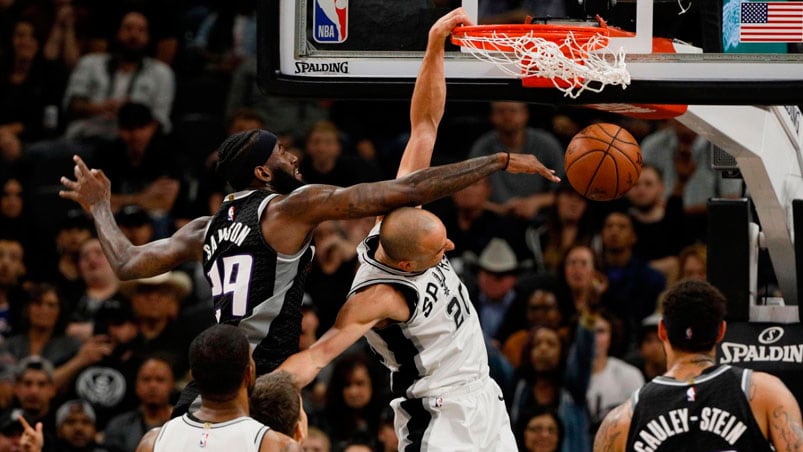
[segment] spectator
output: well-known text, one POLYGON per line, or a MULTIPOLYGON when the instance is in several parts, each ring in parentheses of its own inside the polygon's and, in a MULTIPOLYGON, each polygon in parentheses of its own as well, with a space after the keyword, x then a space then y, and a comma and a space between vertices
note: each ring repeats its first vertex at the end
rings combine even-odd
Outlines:
MULTIPOLYGON (((22 411, 18 408, 8 408, 0 412, 0 451, 4 451, 13 452, 17 451, 34 452, 40 452, 43 447, 33 447, 27 450, 21 447, 24 428, 21 419, 24 418, 22 411)), ((38 444, 41 445, 42 441, 38 444)))
POLYGON ((595 353, 590 384, 587 393, 587 398, 590 416, 592 435, 596 434, 597 429, 608 412, 632 396, 633 392, 644 384, 644 380, 639 369, 621 360, 614 355, 621 342, 621 321, 605 309, 599 311, 595 328, 595 353))
POLYGON ((81 209, 73 209, 68 211, 56 234, 55 240, 57 252, 57 260, 55 268, 47 273, 47 279, 53 281, 60 292, 64 308, 63 314, 70 316, 86 288, 81 276, 79 266, 80 250, 83 243, 91 238, 95 229, 91 219, 81 209))
POLYGON ((560 263, 569 249, 575 245, 591 245, 595 234, 589 211, 589 204, 587 200, 573 189, 566 179, 555 187, 555 204, 546 211, 542 222, 538 222, 526 230, 527 245, 534 255, 534 269, 539 272, 550 272, 555 275, 559 275, 562 271, 560 263))
POLYGON ((519 370, 520 376, 511 405, 511 417, 514 425, 520 424, 526 416, 527 411, 539 407, 547 407, 557 411, 562 425, 567 429, 561 451, 567 452, 591 450, 591 438, 589 432, 589 415, 586 403, 586 394, 590 378, 594 348, 593 329, 596 322, 596 315, 586 309, 578 322, 574 342, 569 349, 562 340, 557 330, 542 326, 533 328, 528 342, 522 352, 522 364, 519 370))
POLYGON ((81 400, 70 400, 61 405, 56 413, 57 450, 61 452, 108 452, 97 444, 95 438, 97 431, 95 423, 96 415, 90 404, 81 400))
POLYGON ((139 246, 154 240, 155 231, 152 223, 152 219, 144 209, 137 205, 133 204, 122 207, 119 212, 115 215, 115 219, 122 232, 131 242, 135 246, 139 246))
POLYGON ((331 447, 330 440, 327 434, 322 430, 316 427, 310 426, 309 429, 307 438, 301 443, 304 452, 331 452, 331 447))
MULTIPOLYGON (((26 212, 24 198, 24 188, 21 182, 18 178, 12 176, 0 183, 2 184, 0 194, 0 237, 5 237, 13 239, 19 242, 25 249, 30 250, 35 241, 33 240, 32 225, 26 212)), ((30 255, 25 257, 29 265, 34 256, 30 255)))
POLYGON ((90 54, 81 58, 70 76, 63 101, 65 109, 70 119, 67 129, 67 138, 94 137, 113 139, 115 134, 118 109, 126 101, 141 103, 151 109, 153 115, 167 133, 171 130, 170 116, 174 94, 174 75, 169 66, 145 55, 150 42, 147 19, 139 12, 129 12, 122 18, 111 53, 90 54))
POLYGON ((116 212, 123 206, 133 204, 144 208, 155 221, 157 238, 161 238, 169 232, 168 215, 173 208, 179 195, 181 172, 171 144, 162 131, 162 126, 154 119, 148 106, 137 103, 124 103, 119 110, 117 140, 107 145, 102 145, 96 154, 95 164, 112 180, 111 195, 112 210, 116 212))
POLYGON ((625 340, 626 348, 635 346, 638 328, 642 320, 655 311, 658 295, 665 289, 666 279, 662 274, 649 267, 646 262, 634 255, 633 250, 636 240, 631 218, 623 213, 613 212, 606 217, 602 231, 603 253, 603 269, 608 281, 608 287, 603 305, 624 321, 625 340))
POLYGON ((537 407, 534 409, 525 413, 517 429, 517 437, 519 441, 519 449, 524 452, 557 452, 561 450, 562 443, 564 438, 565 430, 557 413, 554 409, 543 407, 537 407))
POLYGON ((15 239, 0 237, 0 334, 5 337, 11 335, 14 327, 18 324, 18 319, 21 303, 24 297, 21 284, 26 271, 24 260, 24 250, 21 242, 15 239))
POLYGON ((128 303, 120 300, 108 300, 96 311, 93 335, 84 345, 76 358, 85 357, 83 361, 77 360, 73 364, 71 375, 75 379, 67 394, 73 398, 80 398, 90 403, 98 416, 97 428, 102 431, 110 419, 119 414, 136 408, 138 402, 135 390, 137 374, 143 358, 136 351, 139 330, 128 303))
POLYGON ((20 143, 28 143, 57 136, 60 98, 64 91, 67 71, 60 61, 42 55, 39 38, 32 22, 26 19, 20 19, 13 26, 13 33, 11 37, 12 50, 8 56, 0 61, 0 135, 6 136, 0 142, 3 155, 12 156, 14 147, 21 151, 20 143))
POLYGON ((644 381, 650 381, 657 376, 662 375, 666 372, 666 355, 662 344, 658 335, 658 323, 660 319, 660 314, 654 314, 643 319, 639 333, 639 348, 629 354, 626 360, 641 371, 644 381))
POLYGON ((677 255, 687 242, 685 234, 685 216, 683 208, 683 190, 690 174, 680 166, 676 164, 677 179, 674 185, 674 193, 667 199, 664 195, 665 190, 663 176, 657 168, 648 164, 643 167, 637 183, 625 194, 632 205, 628 212, 632 219, 637 239, 633 252, 638 256, 648 261, 650 266, 659 271, 671 282, 677 278, 677 255))
POLYGON ((86 288, 78 302, 75 310, 72 315, 67 328, 67 334, 75 337, 82 341, 86 340, 92 335, 94 318, 94 314, 104 302, 118 297, 119 281, 104 254, 99 239, 93 238, 86 241, 81 245, 78 262, 80 274, 86 288))
POLYGON ((378 436, 378 440, 381 447, 378 451, 381 452, 394 452, 398 450, 398 436, 396 433, 394 425, 394 415, 393 411, 390 407, 386 407, 381 413, 378 436))
MULTIPOLYGON (((535 155, 546 167, 554 169, 558 177, 563 177, 563 151, 557 139, 546 131, 528 127, 529 113, 527 104, 520 102, 491 102, 490 120, 495 129, 483 135, 474 143, 468 157, 477 157, 503 151, 535 155)), ((492 187, 491 200, 498 212, 515 215, 528 220, 533 220, 541 210, 552 205, 554 198, 547 179, 528 177, 518 174, 500 173, 489 175, 492 187)))
POLYGON ((136 379, 136 393, 139 400, 139 408, 123 413, 111 419, 104 430, 104 439, 103 446, 111 452, 134 452, 142 436, 153 428, 160 427, 169 420, 172 410, 171 397, 174 390, 174 378, 169 362, 160 357, 153 357, 146 360, 139 368, 136 379))
POLYGON ((515 288, 518 279, 519 265, 515 255, 509 244, 502 238, 493 238, 482 252, 477 262, 477 293, 470 296, 476 305, 483 331, 485 335, 497 349, 501 349, 503 343, 512 333, 526 327, 525 310, 525 300, 517 292, 515 288))
POLYGON ((703 281, 707 281, 707 250, 705 245, 697 243, 684 248, 679 252, 678 263, 679 267, 678 274, 680 280, 684 280, 691 279, 703 281))
POLYGON ((354 353, 340 358, 335 362, 331 379, 328 386, 325 410, 325 418, 327 434, 335 445, 361 435, 374 441, 378 434, 379 418, 381 410, 388 402, 381 389, 382 385, 381 378, 375 368, 363 353, 354 353))
POLYGON ((376 181, 381 173, 379 169, 372 167, 372 163, 361 158, 344 152, 341 133, 331 121, 320 121, 312 126, 307 135, 304 150, 304 155, 299 168, 306 182, 318 184, 327 184, 341 186, 350 186, 358 183, 376 181))
POLYGON ((200 312, 190 317, 179 317, 182 302, 192 291, 191 279, 181 271, 172 271, 152 277, 125 282, 120 291, 131 300, 131 305, 138 324, 142 341, 138 342, 135 351, 143 357, 156 352, 167 354, 177 381, 185 379, 189 366, 187 351, 190 343, 195 336, 214 322, 210 312, 200 312))
POLYGON ((47 283, 33 284, 26 289, 27 295, 27 302, 23 310, 23 323, 18 334, 10 337, 6 343, 6 348, 17 361, 31 355, 38 355, 50 361, 57 368, 71 359, 79 350, 81 343, 75 338, 65 335, 64 330, 65 320, 67 313, 62 309, 63 304, 55 287, 47 283))
POLYGON ((527 304, 526 316, 528 327, 511 334, 509 338, 505 341, 503 349, 504 355, 513 368, 518 368, 521 364, 521 355, 531 329, 538 326, 546 326, 555 330, 559 330, 563 322, 563 318, 559 308, 556 296, 553 290, 546 287, 535 289, 530 295, 527 304))
POLYGON ((45 444, 44 450, 54 450, 55 435, 55 411, 52 404, 56 394, 56 389, 54 383, 54 369, 52 363, 45 359, 38 356, 29 356, 19 362, 17 366, 15 386, 14 391, 16 400, 24 415, 31 425, 42 421, 45 444))
POLYGON ((571 321, 580 312, 589 306, 598 304, 606 296, 607 286, 607 276, 599 270, 598 258, 592 249, 586 245, 574 245, 568 249, 561 264, 560 283, 558 295, 559 306, 564 320, 571 321))
POLYGON ((684 210, 690 227, 691 239, 705 240, 707 200, 714 197, 733 197, 739 195, 741 183, 737 180, 727 180, 711 168, 710 143, 677 120, 667 120, 662 128, 644 138, 641 143, 641 148, 644 162, 659 169, 664 178, 666 188, 664 196, 668 197, 675 193, 675 184, 678 179, 676 170, 679 166, 691 174, 682 192, 684 210))

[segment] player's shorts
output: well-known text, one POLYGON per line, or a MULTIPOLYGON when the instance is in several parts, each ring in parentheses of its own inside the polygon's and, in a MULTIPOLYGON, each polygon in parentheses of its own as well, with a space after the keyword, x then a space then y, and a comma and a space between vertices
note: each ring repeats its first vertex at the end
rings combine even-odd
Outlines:
POLYGON ((492 378, 488 377, 437 396, 413 399, 399 398, 390 401, 395 414, 394 425, 399 439, 398 450, 419 450, 425 452, 445 451, 454 452, 464 451, 469 452, 485 451, 516 452, 517 448, 501 389, 492 378))

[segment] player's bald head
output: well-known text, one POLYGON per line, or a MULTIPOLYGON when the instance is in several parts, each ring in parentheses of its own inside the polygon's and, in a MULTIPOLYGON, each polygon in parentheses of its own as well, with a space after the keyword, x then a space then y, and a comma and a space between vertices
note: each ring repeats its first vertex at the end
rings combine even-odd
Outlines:
POLYGON ((397 261, 407 260, 415 261, 422 255, 423 249, 424 237, 443 227, 439 219, 431 213, 423 209, 407 207, 403 207, 393 211, 384 217, 380 230, 380 243, 388 257, 397 261))

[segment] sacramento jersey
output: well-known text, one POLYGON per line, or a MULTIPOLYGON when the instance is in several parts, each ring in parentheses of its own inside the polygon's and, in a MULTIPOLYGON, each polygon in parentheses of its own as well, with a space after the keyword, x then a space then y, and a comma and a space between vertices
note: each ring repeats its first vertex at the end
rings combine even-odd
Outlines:
POLYGON ((391 389, 395 395, 410 398, 417 398, 439 394, 472 381, 488 378, 489 372, 485 345, 477 314, 468 297, 467 290, 447 259, 443 258, 439 264, 420 273, 408 273, 385 265, 373 259, 379 240, 377 224, 366 239, 358 246, 358 253, 361 264, 353 282, 349 295, 369 286, 379 284, 392 284, 404 293, 412 316, 407 322, 394 324, 382 329, 374 329, 365 334, 369 344, 382 358, 383 362, 391 371, 391 389))
POLYGON ((239 192, 227 195, 222 205, 208 225, 204 242, 203 267, 212 289, 215 312, 218 322, 238 326, 246 335, 254 350, 253 357, 257 366, 257 374, 262 375, 273 370, 292 354, 298 351, 301 317, 300 307, 303 295, 303 287, 313 253, 308 241, 297 254, 291 256, 279 254, 266 243, 262 234, 260 219, 269 202, 278 195, 264 191, 256 190, 239 192))
POLYGON ((681 381, 661 376, 655 378, 635 393, 633 398, 634 412, 629 430, 626 450, 638 452, 651 451, 745 451, 756 452, 773 450, 760 429, 752 413, 747 397, 752 374, 750 370, 723 365, 706 369, 700 376, 689 381, 681 381))
POLYGON ((240 452, 254 452, 258 451, 265 434, 270 428, 249 417, 242 417, 219 423, 208 423, 201 421, 188 413, 180 417, 172 419, 163 425, 154 443, 153 452, 181 452, 198 451, 221 452, 235 451, 240 452))

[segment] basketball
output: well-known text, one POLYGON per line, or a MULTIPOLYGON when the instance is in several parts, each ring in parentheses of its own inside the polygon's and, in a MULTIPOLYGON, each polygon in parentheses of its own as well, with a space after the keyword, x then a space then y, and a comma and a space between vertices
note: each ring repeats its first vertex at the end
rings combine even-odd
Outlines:
POLYGON ((584 128, 573 137, 565 152, 565 170, 567 178, 574 189, 586 198, 597 201, 606 201, 619 198, 635 185, 639 178, 642 167, 642 158, 640 148, 635 138, 626 130, 618 125, 607 123, 597 123, 584 128))

